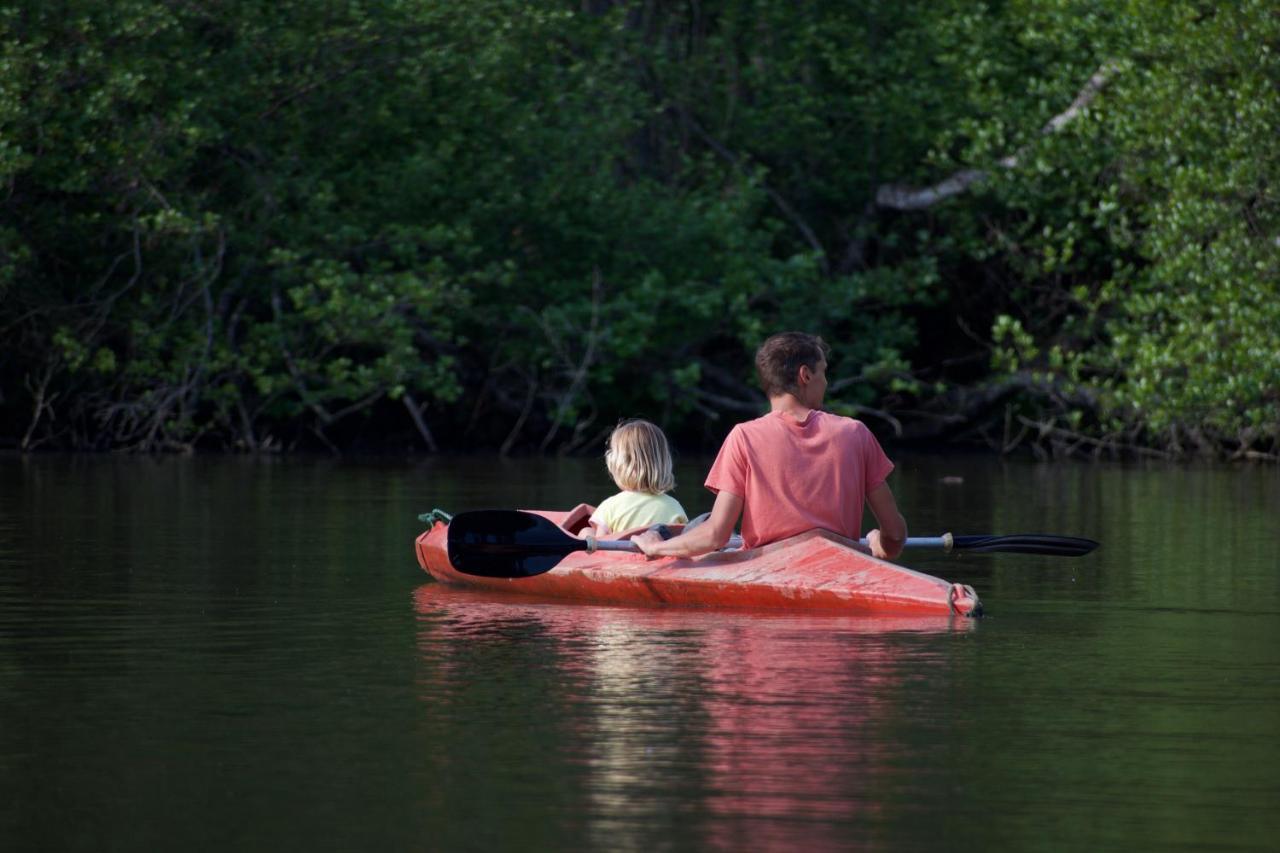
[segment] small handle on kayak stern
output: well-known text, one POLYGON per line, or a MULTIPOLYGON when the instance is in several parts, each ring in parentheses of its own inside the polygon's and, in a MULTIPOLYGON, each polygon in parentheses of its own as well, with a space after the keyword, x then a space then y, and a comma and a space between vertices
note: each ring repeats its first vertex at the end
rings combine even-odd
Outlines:
POLYGON ((977 618, 983 616, 983 607, 977 594, 973 587, 966 584, 952 583, 949 594, 949 602, 953 613, 970 618, 977 618))

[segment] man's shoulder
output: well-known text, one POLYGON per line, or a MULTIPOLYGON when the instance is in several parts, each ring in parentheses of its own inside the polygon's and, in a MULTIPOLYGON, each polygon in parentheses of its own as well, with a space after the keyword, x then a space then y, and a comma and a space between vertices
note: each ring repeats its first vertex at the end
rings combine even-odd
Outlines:
POLYGON ((778 422, 776 416, 771 413, 760 416, 754 419, 737 423, 731 430, 729 435, 733 436, 735 433, 739 435, 753 435, 770 430, 776 426, 778 422))
MULTIPOLYGON (((752 420, 738 423, 731 429, 725 443, 746 441, 752 443, 759 438, 771 443, 780 436, 784 437, 791 434, 784 421, 778 416, 771 413, 752 420)), ((853 418, 820 410, 813 410, 810 425, 825 433, 854 436, 870 434, 869 428, 862 422, 853 418)))
POLYGON ((863 422, 854 418, 825 411, 820 411, 821 425, 824 429, 852 433, 869 433, 869 428, 863 422))

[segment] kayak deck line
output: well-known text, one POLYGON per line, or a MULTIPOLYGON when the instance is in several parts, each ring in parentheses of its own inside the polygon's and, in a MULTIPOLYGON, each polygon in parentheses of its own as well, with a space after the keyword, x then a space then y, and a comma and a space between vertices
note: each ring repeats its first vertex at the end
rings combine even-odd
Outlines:
MULTIPOLYGON (((440 518, 416 539, 415 549, 420 565, 437 580, 447 584, 544 597, 607 603, 825 611, 867 614, 920 614, 980 616, 982 605, 972 587, 953 583, 871 556, 861 544, 825 530, 813 530, 758 548, 714 552, 697 558, 665 558, 650 560, 638 553, 604 550, 571 552, 551 571, 527 578, 485 577, 461 573, 448 561, 447 522, 440 518)), ((531 510, 572 535, 578 535, 595 508, 582 503, 568 512, 531 510)), ((635 530, 613 538, 628 538, 635 530)))

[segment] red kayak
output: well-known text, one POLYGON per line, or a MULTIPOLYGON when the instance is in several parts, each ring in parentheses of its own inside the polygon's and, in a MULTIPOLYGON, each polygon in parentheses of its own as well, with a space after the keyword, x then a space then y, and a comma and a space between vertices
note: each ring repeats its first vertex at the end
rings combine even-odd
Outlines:
MULTIPOLYGON (((721 551, 695 558, 663 558, 649 561, 641 554, 615 551, 574 552, 549 571, 532 577, 512 578, 481 577, 460 572, 448 561, 447 523, 439 521, 416 539, 415 549, 420 563, 435 579, 448 584, 545 597, 606 603, 653 604, 739 608, 762 608, 799 611, 836 611, 859 614, 981 615, 982 606, 972 587, 949 582, 873 557, 858 543, 825 530, 812 530, 760 548, 721 551)), ((583 503, 568 512, 530 511, 558 525, 568 535, 578 535, 595 509, 583 503)))

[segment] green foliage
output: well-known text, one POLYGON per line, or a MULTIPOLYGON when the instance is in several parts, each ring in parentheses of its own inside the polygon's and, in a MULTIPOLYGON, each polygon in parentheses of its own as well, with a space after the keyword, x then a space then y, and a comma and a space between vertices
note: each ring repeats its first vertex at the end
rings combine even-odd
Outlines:
POLYGON ((1280 441, 1277 163, 1280 21, 1265 2, 1140 4, 1127 0, 1015 0, 837 4, 734 0, 718 4, 527 4, 513 0, 200 3, 24 1, 0 11, 0 438, 27 447, 247 448, 419 441, 424 422, 444 446, 580 450, 622 415, 654 416, 686 441, 710 443, 762 401, 752 389, 750 351, 782 327, 816 330, 832 341, 833 409, 943 407, 954 389, 1030 374, 1052 387, 1059 424, 1103 438, 1171 447, 1274 451, 1280 441), (987 179, 925 211, 889 212, 874 201, 882 184, 932 185, 964 169, 983 169, 987 179), (1099 95, 1070 122, 1046 131, 1100 67, 1116 69, 1099 95))
MULTIPOLYGON (((1145 4, 1026 0, 1004 6, 980 5, 957 17, 943 60, 959 81, 967 116, 938 134, 928 160, 937 175, 976 166, 991 176, 962 202, 938 207, 950 236, 937 255, 943 274, 969 260, 981 262, 988 286, 979 290, 990 324, 994 378, 1030 370, 1057 393, 1065 389, 1095 400, 1094 410, 1056 413, 1074 430, 1087 413, 1097 436, 1179 450, 1274 450, 1280 437, 1280 292, 1280 249, 1275 188, 1280 149, 1275 129, 1280 118, 1280 21, 1267 3, 1249 2, 1212 8, 1198 3, 1145 4), (1105 89, 1075 120, 1050 133, 1043 130, 1092 74, 1108 65, 1114 69, 1105 89), (999 162, 1016 154, 1013 169, 999 162)), ((971 322, 982 319, 983 305, 956 299, 971 322)))
POLYGON ((1276 132, 1280 102, 1280 22, 1271 3, 1247 2, 1214 8, 1183 6, 1142 33, 1130 83, 1117 91, 1112 130, 1122 160, 1111 195, 1114 204, 1124 203, 1141 223, 1134 245, 1145 263, 1130 274, 1115 275, 1099 293, 1093 310, 1105 317, 1106 344, 1082 355, 1082 361, 1105 377, 1118 420, 1141 423, 1173 443, 1215 444, 1231 440, 1243 446, 1280 439, 1280 186, 1280 139, 1276 132))

